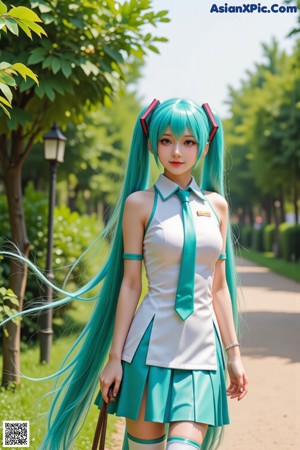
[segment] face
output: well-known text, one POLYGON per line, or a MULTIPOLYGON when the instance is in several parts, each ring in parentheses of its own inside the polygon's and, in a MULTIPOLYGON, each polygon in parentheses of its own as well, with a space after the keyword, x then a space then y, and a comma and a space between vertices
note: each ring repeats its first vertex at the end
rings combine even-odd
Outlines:
POLYGON ((196 161, 198 152, 198 144, 196 140, 189 130, 187 128, 181 137, 177 139, 172 133, 172 132, 169 126, 160 139, 158 145, 158 157, 165 169, 165 175, 182 175, 190 172, 196 161))

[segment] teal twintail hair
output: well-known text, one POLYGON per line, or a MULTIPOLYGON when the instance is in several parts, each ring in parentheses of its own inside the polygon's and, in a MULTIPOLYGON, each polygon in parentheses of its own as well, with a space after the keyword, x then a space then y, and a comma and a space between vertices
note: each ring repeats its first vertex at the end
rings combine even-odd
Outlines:
MULTIPOLYGON (((56 378, 53 394, 54 398, 48 414, 48 430, 39 450, 70 450, 85 420, 94 397, 99 382, 98 377, 103 367, 111 344, 117 303, 123 276, 123 252, 122 219, 126 198, 135 191, 148 189, 149 180, 149 158, 148 141, 140 124, 140 118, 144 111, 143 109, 136 123, 122 189, 118 201, 108 224, 100 237, 104 239, 108 235, 112 237, 110 250, 106 262, 94 279, 73 294, 65 293, 65 298, 48 306, 54 307, 74 299, 83 300, 84 296, 101 283, 93 312, 83 331, 71 348, 57 373, 44 379, 56 378), (59 380, 62 375, 63 381, 59 380)), ((181 136, 187 127, 198 143, 198 162, 202 154, 210 132, 210 124, 203 108, 190 101, 179 99, 171 99, 160 104, 153 112, 149 128, 149 139, 157 166, 158 165, 157 144, 168 125, 176 137, 181 136)), ((203 167, 201 188, 224 195, 223 172, 223 132, 220 120, 216 117, 219 129, 210 145, 203 167)), ((238 326, 237 300, 236 290, 237 280, 235 268, 230 220, 228 226, 226 249, 227 256, 226 269, 226 276, 232 303, 235 325, 238 326)), ((201 449, 205 450, 217 449, 222 437, 222 427, 209 427, 201 449)), ((26 311, 26 313, 42 309, 40 306, 26 311)), ((127 440, 125 435, 123 450, 127 449, 127 440)), ((7 251, 1 254, 14 255, 7 251)), ((24 260, 19 254, 14 257, 24 260)), ((39 274, 31 262, 30 266, 39 274)), ((63 292, 53 286, 59 293, 63 292)), ((41 275, 45 282, 49 282, 41 275)))
MULTIPOLYGON (((205 157, 204 162, 202 176, 201 188, 205 190, 216 192, 224 196, 224 143, 223 128, 220 119, 214 114, 216 120, 219 128, 214 138, 210 144, 209 150, 205 157)), ((226 278, 228 287, 230 294, 234 321, 236 330, 238 333, 238 316, 237 293, 237 274, 235 265, 232 232, 230 219, 230 215, 228 212, 228 220, 226 242, 226 251, 227 255, 226 266, 226 278)), ((201 449, 204 450, 217 449, 223 438, 224 427, 209 427, 205 436, 201 449)))

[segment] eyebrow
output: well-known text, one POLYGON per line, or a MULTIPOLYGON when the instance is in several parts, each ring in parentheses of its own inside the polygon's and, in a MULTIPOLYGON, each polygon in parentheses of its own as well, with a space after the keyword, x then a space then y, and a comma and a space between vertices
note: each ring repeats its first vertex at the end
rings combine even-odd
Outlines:
MULTIPOLYGON (((173 136, 173 134, 165 133, 164 132, 163 136, 173 136)), ((194 138, 194 136, 192 135, 183 135, 183 137, 190 137, 194 138)))

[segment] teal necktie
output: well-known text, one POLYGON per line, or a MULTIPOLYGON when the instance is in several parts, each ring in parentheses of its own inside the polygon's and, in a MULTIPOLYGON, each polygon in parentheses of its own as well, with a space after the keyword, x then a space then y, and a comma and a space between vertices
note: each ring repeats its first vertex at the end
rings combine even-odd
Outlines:
POLYGON ((196 233, 191 209, 189 204, 190 188, 186 190, 180 190, 176 192, 182 203, 182 217, 184 233, 184 240, 180 270, 176 295, 175 306, 175 310, 182 320, 186 320, 194 311, 194 282, 195 272, 196 250, 196 233))

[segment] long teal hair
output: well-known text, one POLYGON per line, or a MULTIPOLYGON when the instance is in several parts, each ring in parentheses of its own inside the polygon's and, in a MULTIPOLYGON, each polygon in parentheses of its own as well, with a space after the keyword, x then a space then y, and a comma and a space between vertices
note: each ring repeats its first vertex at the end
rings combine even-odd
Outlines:
MULTIPOLYGON (((148 139, 145 135, 140 123, 140 118, 145 108, 138 118, 135 126, 122 189, 118 200, 109 222, 101 235, 102 239, 110 235, 111 244, 107 259, 100 271, 91 281, 72 294, 53 286, 53 288, 65 295, 62 299, 49 305, 29 309, 26 313, 32 312, 49 307, 55 307, 75 299, 84 300, 86 295, 95 287, 99 287, 98 294, 94 297, 96 304, 88 323, 66 356, 59 371, 53 375, 42 379, 57 378, 53 391, 53 401, 48 414, 48 429, 40 449, 45 450, 64 450, 72 448, 75 439, 84 423, 99 384, 99 375, 104 365, 111 344, 117 303, 123 276, 124 265, 123 259, 122 217, 126 198, 133 192, 147 189, 149 184, 149 160, 148 139)), ((210 123, 202 107, 190 101, 179 99, 171 99, 160 104, 153 112, 149 126, 149 137, 155 160, 158 166, 157 143, 169 125, 175 136, 181 136, 187 127, 198 142, 198 150, 197 163, 201 157, 210 132, 210 123)), ((217 192, 224 197, 223 170, 223 130, 219 118, 215 115, 219 128, 211 144, 203 166, 202 180, 196 180, 202 189, 217 192)), ((226 266, 226 275, 232 303, 235 324, 237 329, 238 320, 236 290, 236 275, 230 221, 229 221, 226 246, 227 259, 226 266)), ((222 428, 209 427, 202 448, 206 450, 218 447, 222 434, 222 428)), ((17 257, 29 263, 30 267, 47 283, 50 283, 39 272, 34 265, 18 255, 17 257)), ((1 252, 7 255, 14 256, 11 252, 1 252)), ((126 438, 122 449, 127 449, 126 438)))

